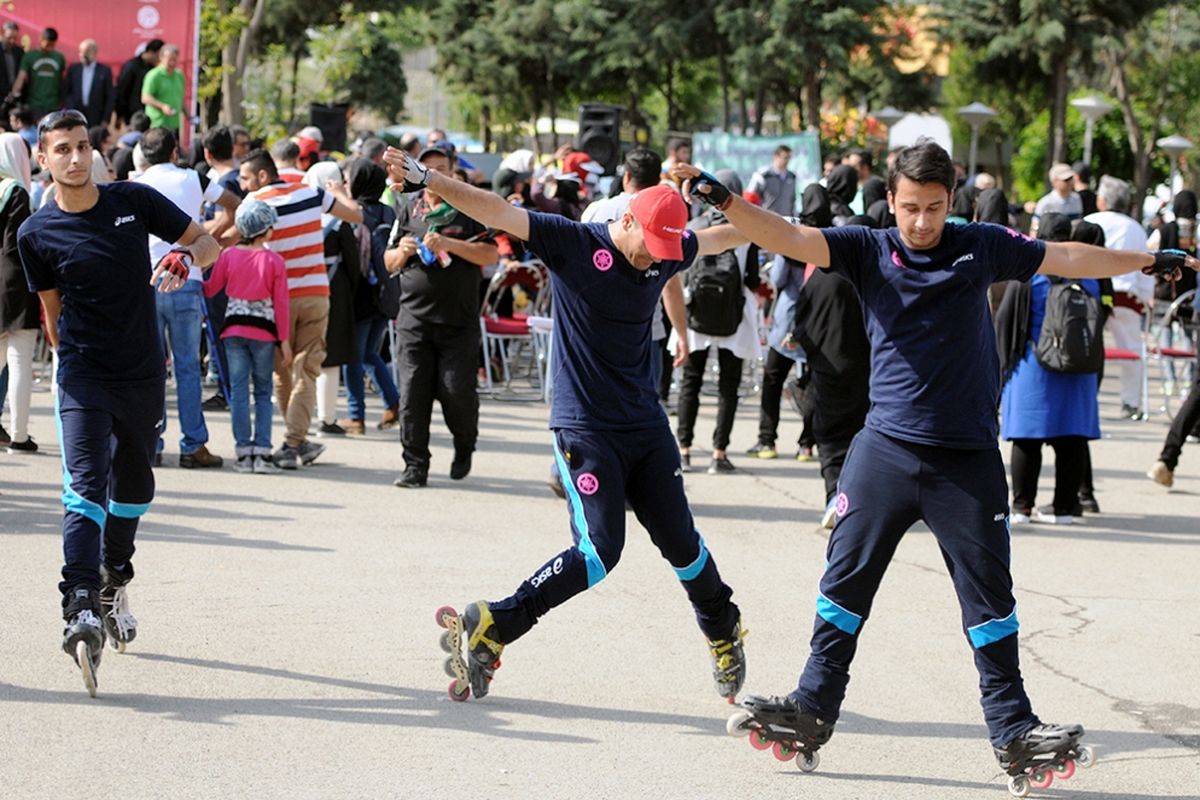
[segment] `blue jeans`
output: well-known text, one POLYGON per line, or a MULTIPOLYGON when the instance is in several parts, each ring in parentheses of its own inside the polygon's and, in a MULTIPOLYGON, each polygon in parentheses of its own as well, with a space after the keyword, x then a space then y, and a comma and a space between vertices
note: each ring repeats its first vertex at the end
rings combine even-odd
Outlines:
POLYGON ((380 355, 383 337, 387 329, 388 320, 380 315, 356 322, 355 329, 356 345, 361 361, 344 364, 343 369, 343 379, 347 392, 348 417, 355 420, 365 420, 364 369, 370 372, 375 383, 382 393, 386 407, 393 408, 399 405, 399 393, 387 364, 380 355))
MULTIPOLYGON (((156 293, 157 314, 161 340, 165 343, 169 333, 172 362, 177 391, 177 411, 181 428, 180 454, 192 454, 207 443, 209 437, 201 406, 200 340, 201 335, 203 291, 201 282, 189 280, 182 288, 170 293, 156 293)), ((164 434, 168 428, 165 409, 161 429, 164 434)), ((157 446, 160 453, 164 447, 161 436, 157 446)))
POLYGON ((271 451, 271 432, 273 413, 273 374, 275 347, 273 343, 234 336, 222 339, 229 371, 230 395, 227 399, 230 411, 237 456, 250 455, 269 455, 271 451), (255 407, 253 433, 251 429, 250 397, 249 385, 253 377, 255 407))

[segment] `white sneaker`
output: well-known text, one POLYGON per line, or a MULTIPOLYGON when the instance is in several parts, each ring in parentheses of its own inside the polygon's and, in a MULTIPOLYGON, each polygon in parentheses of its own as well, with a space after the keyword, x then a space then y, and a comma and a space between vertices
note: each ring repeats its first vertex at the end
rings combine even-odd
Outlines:
POLYGON ((1009 521, 1010 525, 1030 524, 1031 518, 1029 514, 1014 511, 1010 512, 1009 521))
POLYGON ((1040 508, 1034 510, 1032 514, 1032 521, 1038 523, 1058 525, 1068 525, 1074 523, 1074 517, 1069 514, 1065 515, 1056 515, 1051 508, 1044 509, 1040 508))
POLYGON ((822 518, 821 527, 828 530, 833 530, 837 518, 836 509, 836 497, 828 503, 822 518))
POLYGON ((256 474, 278 474, 282 472, 282 469, 272 461, 269 457, 261 455, 257 455, 253 457, 253 472, 256 474))
POLYGON ((1147 473, 1148 477, 1157 483, 1170 489, 1173 485, 1173 471, 1162 460, 1158 460, 1147 473))
POLYGON ((234 465, 235 471, 239 473, 250 473, 254 471, 254 464, 255 456, 249 455, 239 455, 234 465))

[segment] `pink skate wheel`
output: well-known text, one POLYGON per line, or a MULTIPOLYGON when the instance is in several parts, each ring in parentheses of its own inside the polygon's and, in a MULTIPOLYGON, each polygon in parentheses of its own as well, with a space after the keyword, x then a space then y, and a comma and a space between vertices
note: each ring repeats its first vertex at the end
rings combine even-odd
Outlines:
POLYGON ((772 754, 778 761, 785 762, 792 760, 795 756, 797 751, 787 744, 780 742, 775 742, 772 747, 772 754))
POLYGON ((1050 787, 1053 781, 1053 772, 1048 769, 1039 769, 1032 771, 1030 778, 1030 784, 1031 788, 1039 790, 1046 789, 1050 787))
POLYGON ((438 625, 443 628, 448 627, 444 619, 445 616, 456 617, 458 616, 456 610, 450 606, 441 606, 435 613, 435 620, 438 625))
POLYGON ((768 749, 772 746, 771 740, 759 730, 752 730, 749 735, 749 739, 751 746, 760 751, 768 749))
POLYGON ((464 686, 463 690, 461 694, 456 693, 456 688, 458 684, 458 680, 453 680, 449 686, 448 691, 450 699, 456 702, 465 702, 470 696, 470 686, 464 686))
POLYGON ((1076 770, 1075 760, 1068 760, 1063 764, 1055 767, 1055 772, 1060 780, 1066 780, 1072 778, 1076 770))

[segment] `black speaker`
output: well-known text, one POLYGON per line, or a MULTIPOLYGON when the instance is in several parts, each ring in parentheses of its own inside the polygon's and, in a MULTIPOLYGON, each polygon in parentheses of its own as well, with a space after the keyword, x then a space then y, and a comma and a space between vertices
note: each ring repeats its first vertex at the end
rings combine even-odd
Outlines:
POLYGON ((614 175, 622 157, 620 137, 621 114, 624 109, 620 106, 598 103, 587 103, 579 106, 579 130, 576 147, 588 154, 591 159, 604 167, 604 175, 614 175))
POLYGON ((350 103, 337 103, 331 104, 311 103, 309 113, 310 125, 317 127, 322 131, 323 136, 322 151, 346 152, 347 114, 350 107, 350 103))

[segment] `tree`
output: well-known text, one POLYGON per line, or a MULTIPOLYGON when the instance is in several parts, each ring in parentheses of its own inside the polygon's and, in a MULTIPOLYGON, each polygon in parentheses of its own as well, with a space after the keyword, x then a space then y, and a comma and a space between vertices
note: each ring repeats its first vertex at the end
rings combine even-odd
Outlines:
POLYGON ((420 45, 420 40, 403 14, 384 12, 356 12, 349 6, 343 6, 339 23, 315 28, 310 34, 310 49, 317 71, 326 81, 317 93, 317 99, 326 102, 346 102, 376 110, 394 123, 405 108, 406 80, 400 65, 406 49, 420 45))

